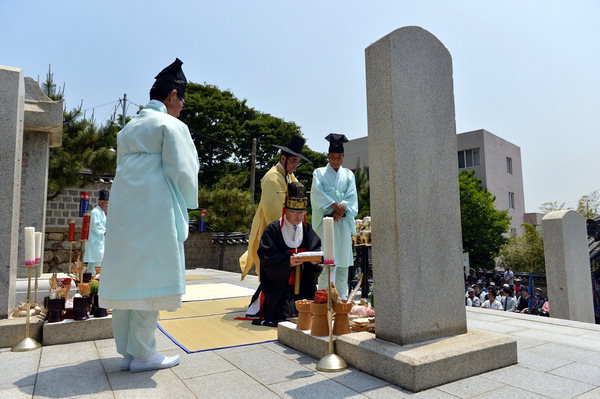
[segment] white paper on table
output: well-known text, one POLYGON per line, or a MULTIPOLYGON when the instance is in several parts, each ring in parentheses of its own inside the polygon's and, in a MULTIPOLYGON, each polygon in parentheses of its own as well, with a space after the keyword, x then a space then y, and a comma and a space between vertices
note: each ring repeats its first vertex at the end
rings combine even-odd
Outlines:
POLYGON ((323 251, 309 251, 307 252, 301 252, 294 255, 294 256, 303 257, 314 257, 319 256, 323 257, 324 253, 323 251))

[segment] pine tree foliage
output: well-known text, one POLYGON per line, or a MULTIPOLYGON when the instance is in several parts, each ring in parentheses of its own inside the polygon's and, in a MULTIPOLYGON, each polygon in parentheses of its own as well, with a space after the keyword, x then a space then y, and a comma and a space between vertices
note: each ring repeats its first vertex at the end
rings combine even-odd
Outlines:
MULTIPOLYGON (((81 104, 72 110, 63 112, 63 122, 62 147, 50 148, 49 161, 49 171, 48 190, 49 198, 53 198, 60 194, 65 187, 82 187, 86 182, 79 176, 82 171, 89 170, 94 178, 106 174, 114 174, 116 166, 116 134, 120 129, 114 115, 101 126, 97 126, 93 116, 87 118, 82 110, 81 104)), ((54 100, 64 100, 64 84, 62 90, 57 90, 50 69, 41 87, 47 96, 54 100)))

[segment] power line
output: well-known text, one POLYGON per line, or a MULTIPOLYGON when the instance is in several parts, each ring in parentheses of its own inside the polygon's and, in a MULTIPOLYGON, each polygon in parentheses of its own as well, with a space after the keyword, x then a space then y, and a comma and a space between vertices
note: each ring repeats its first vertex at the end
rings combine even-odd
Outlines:
POLYGON ((84 112, 88 110, 97 108, 111 104, 112 104, 116 102, 121 100, 115 100, 113 101, 99 105, 87 108, 82 110, 82 112, 84 112))

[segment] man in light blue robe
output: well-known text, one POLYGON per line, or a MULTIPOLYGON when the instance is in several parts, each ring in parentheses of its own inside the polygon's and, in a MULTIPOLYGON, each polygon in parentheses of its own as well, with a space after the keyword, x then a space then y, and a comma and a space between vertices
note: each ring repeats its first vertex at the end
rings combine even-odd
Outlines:
POLYGON ((95 275, 95 266, 101 266, 103 259, 105 242, 106 222, 107 218, 105 213, 108 207, 109 191, 105 190, 100 190, 98 204, 90 213, 91 214, 90 221, 89 238, 85 246, 84 261, 88 266, 90 271, 95 275))
POLYGON ((198 161, 197 152, 187 126, 177 119, 185 103, 184 97, 187 81, 181 69, 182 61, 178 60, 160 72, 150 92, 151 101, 118 134, 117 170, 111 192, 111 211, 107 222, 106 245, 99 293, 100 306, 113 309, 112 324, 118 353, 125 356, 120 369, 135 372, 171 367, 179 363, 179 356, 165 356, 156 352, 156 324, 160 310, 173 310, 181 306, 181 298, 185 291, 185 268, 183 244, 188 235, 188 208, 198 208, 198 161))
MULTIPOLYGON (((311 192, 312 224, 315 231, 323 241, 323 217, 330 216, 334 218, 334 257, 335 267, 331 269, 331 278, 343 299, 347 296, 348 284, 348 267, 353 265, 352 235, 356 234, 354 219, 358 212, 358 200, 354 175, 352 171, 342 166, 344 155, 343 143, 348 141, 344 134, 330 134, 326 138, 330 143, 328 154, 328 166, 316 169, 313 173, 311 192)), ((321 273, 318 280, 319 289, 327 289, 327 273, 321 273)))

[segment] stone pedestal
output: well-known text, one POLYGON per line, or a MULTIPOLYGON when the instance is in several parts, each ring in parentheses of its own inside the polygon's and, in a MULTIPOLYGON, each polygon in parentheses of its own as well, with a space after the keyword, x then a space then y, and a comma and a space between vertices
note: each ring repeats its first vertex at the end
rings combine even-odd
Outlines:
POLYGON ((593 304, 590 267, 585 220, 578 212, 571 210, 563 210, 549 213, 542 218, 542 227, 544 242, 544 250, 548 291, 548 299, 550 303, 550 312, 552 317, 591 323, 595 323, 593 304))
POLYGON ((21 192, 21 166, 23 139, 24 102, 25 91, 22 71, 16 68, 0 66, 0 199, 0 249, 0 318, 6 318, 15 305, 19 231, 19 211, 21 192))

